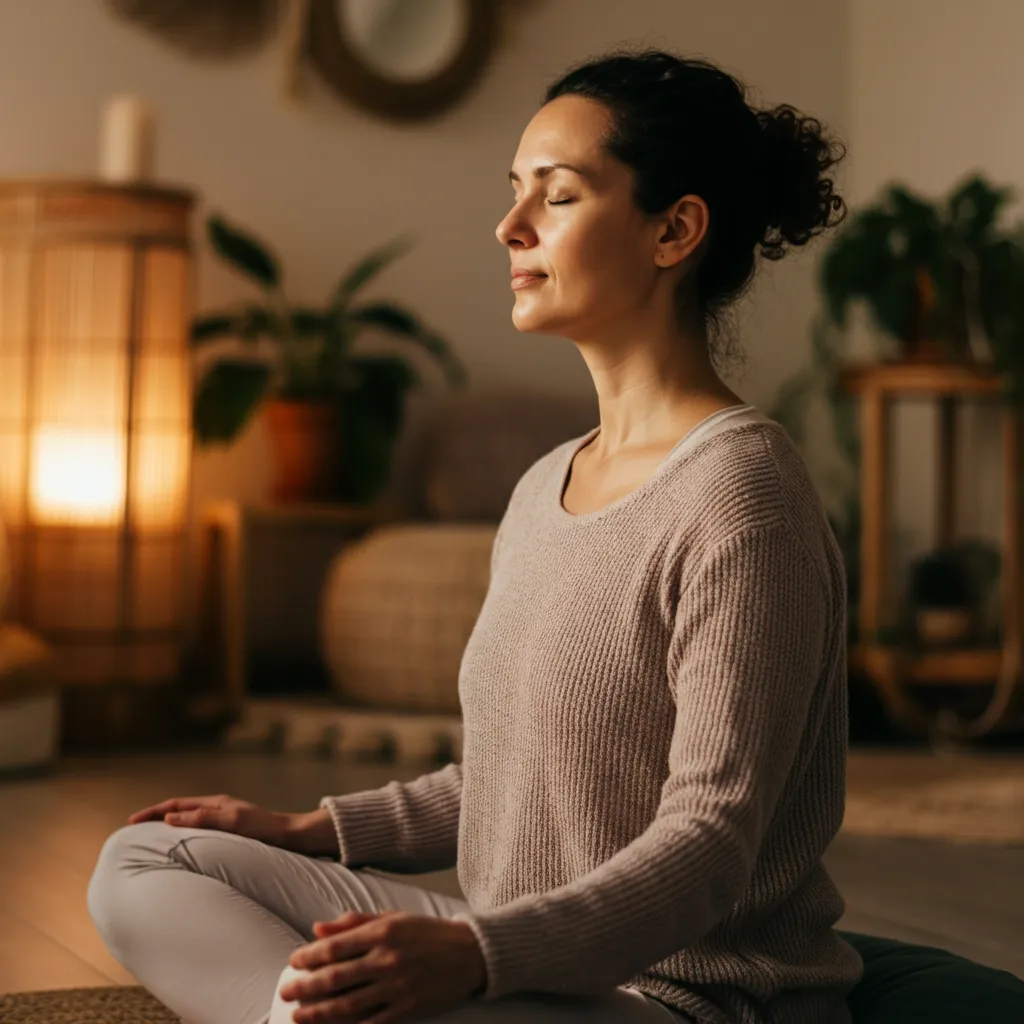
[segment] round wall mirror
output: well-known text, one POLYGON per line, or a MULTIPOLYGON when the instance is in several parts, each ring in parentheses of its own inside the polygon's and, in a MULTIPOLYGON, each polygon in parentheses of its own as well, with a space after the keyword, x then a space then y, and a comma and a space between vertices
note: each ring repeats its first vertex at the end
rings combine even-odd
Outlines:
POLYGON ((326 79, 345 97, 374 112, 400 120, 424 119, 442 112, 464 94, 482 72, 495 43, 495 21, 494 0, 313 0, 308 45, 310 56, 326 79))

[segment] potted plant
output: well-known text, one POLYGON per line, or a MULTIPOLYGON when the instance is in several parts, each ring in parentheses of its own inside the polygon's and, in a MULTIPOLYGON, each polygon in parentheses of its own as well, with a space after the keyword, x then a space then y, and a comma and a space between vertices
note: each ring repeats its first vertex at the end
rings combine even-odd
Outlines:
POLYGON ((259 300, 195 318, 190 336, 196 348, 233 338, 245 345, 245 354, 223 354, 213 360, 198 383, 193 409, 195 433, 199 444, 226 443, 237 436, 259 407, 263 408, 275 461, 274 498, 279 501, 343 500, 361 504, 374 501, 387 480, 392 447, 403 422, 405 394, 419 380, 411 364, 402 356, 360 354, 353 347, 363 331, 378 329, 424 349, 438 362, 451 386, 464 386, 466 371, 445 341, 410 312, 391 302, 354 303, 361 289, 409 246, 401 239, 371 253, 344 273, 323 305, 312 307, 292 303, 285 294, 279 261, 266 244, 215 214, 207 219, 208 238, 216 252, 260 287, 259 300))
POLYGON ((900 358, 914 361, 956 359, 997 364, 1019 386, 1024 336, 1024 235, 1020 226, 1004 230, 997 223, 1013 190, 994 187, 983 177, 976 174, 952 189, 945 201, 933 202, 899 185, 890 185, 878 202, 859 211, 824 253, 820 274, 829 324, 844 329, 849 305, 855 300, 865 300, 877 327, 900 344, 900 358))
POLYGON ((852 403, 841 387, 842 349, 851 305, 862 300, 881 333, 896 343, 898 358, 914 361, 955 360, 988 364, 1004 378, 1004 399, 1024 405, 1024 224, 1001 229, 997 224, 1013 190, 992 186, 983 176, 973 175, 952 189, 945 201, 933 202, 899 185, 889 185, 879 201, 859 211, 826 249, 820 265, 819 282, 825 306, 812 328, 811 364, 784 382, 771 412, 795 435, 800 434, 808 400, 821 387, 830 401, 838 444, 852 464, 859 455, 852 403))

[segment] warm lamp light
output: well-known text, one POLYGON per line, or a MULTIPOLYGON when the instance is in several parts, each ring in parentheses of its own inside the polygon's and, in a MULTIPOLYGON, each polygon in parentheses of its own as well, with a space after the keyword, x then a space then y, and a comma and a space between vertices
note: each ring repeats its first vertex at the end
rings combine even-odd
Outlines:
POLYGON ((125 484, 124 438, 113 432, 90 432, 51 427, 39 429, 33 438, 31 492, 31 506, 37 522, 88 525, 116 525, 124 504, 125 484))
POLYGON ((187 340, 191 308, 190 193, 89 182, 24 181, 0 183, 0 516, 9 528, 14 570, 14 617, 51 639, 61 653, 66 737, 141 729, 133 702, 148 705, 150 718, 166 718, 178 672, 183 628, 181 585, 189 484, 191 382, 187 340))

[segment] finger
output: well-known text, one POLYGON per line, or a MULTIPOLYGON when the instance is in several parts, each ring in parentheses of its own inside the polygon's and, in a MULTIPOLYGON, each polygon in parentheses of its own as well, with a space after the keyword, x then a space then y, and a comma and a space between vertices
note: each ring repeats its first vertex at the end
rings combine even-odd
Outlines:
POLYGON ((344 959, 338 958, 322 967, 306 971, 294 972, 290 980, 281 987, 280 994, 285 1001, 298 1001, 304 1004, 318 1003, 336 996, 361 991, 368 986, 380 984, 380 967, 371 962, 366 955, 344 959))
POLYGON ((222 828, 221 818, 215 810, 207 807, 203 807, 190 811, 165 814, 164 821, 169 824, 180 827, 209 828, 222 828))
POLYGON ((313 923, 313 930, 322 934, 330 934, 376 918, 378 914, 358 912, 347 912, 338 918, 327 921, 317 921, 313 923))
POLYGON ((288 962, 292 968, 310 970, 342 959, 346 959, 361 955, 373 947, 374 943, 370 937, 361 938, 351 935, 339 935, 339 933, 353 929, 373 919, 377 915, 363 915, 352 912, 338 919, 339 923, 346 918, 350 918, 349 923, 328 930, 320 940, 301 947, 292 953, 288 962))
POLYGON ((134 813, 128 819, 129 823, 135 823, 152 818, 163 817, 167 812, 193 809, 202 805, 202 798, 172 798, 161 802, 134 813))
POLYGON ((384 986, 377 983, 372 983, 344 992, 336 992, 329 997, 300 1005, 293 1013, 293 1020, 298 1024, 306 1024, 304 1022, 364 1020, 364 1012, 379 1012, 388 1008, 388 996, 384 986))

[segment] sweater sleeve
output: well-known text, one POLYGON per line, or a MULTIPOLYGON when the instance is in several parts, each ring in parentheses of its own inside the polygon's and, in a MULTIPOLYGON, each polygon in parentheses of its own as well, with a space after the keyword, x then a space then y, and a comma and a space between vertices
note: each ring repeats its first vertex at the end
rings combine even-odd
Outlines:
POLYGON ((373 866, 399 873, 415 873, 446 869, 456 865, 462 786, 462 765, 454 763, 405 784, 395 780, 380 788, 337 796, 324 796, 318 806, 328 808, 338 839, 341 863, 348 867, 373 866))
POLYGON ((487 965, 487 985, 480 998, 488 1000, 522 990, 586 995, 609 990, 700 939, 728 914, 749 884, 760 845, 788 775, 805 728, 811 698, 821 675, 831 626, 825 578, 788 523, 751 526, 714 546, 690 575, 677 603, 666 675, 677 707, 668 756, 668 773, 654 819, 645 831, 600 866, 559 889, 520 896, 500 907, 456 914, 474 930, 487 965))

